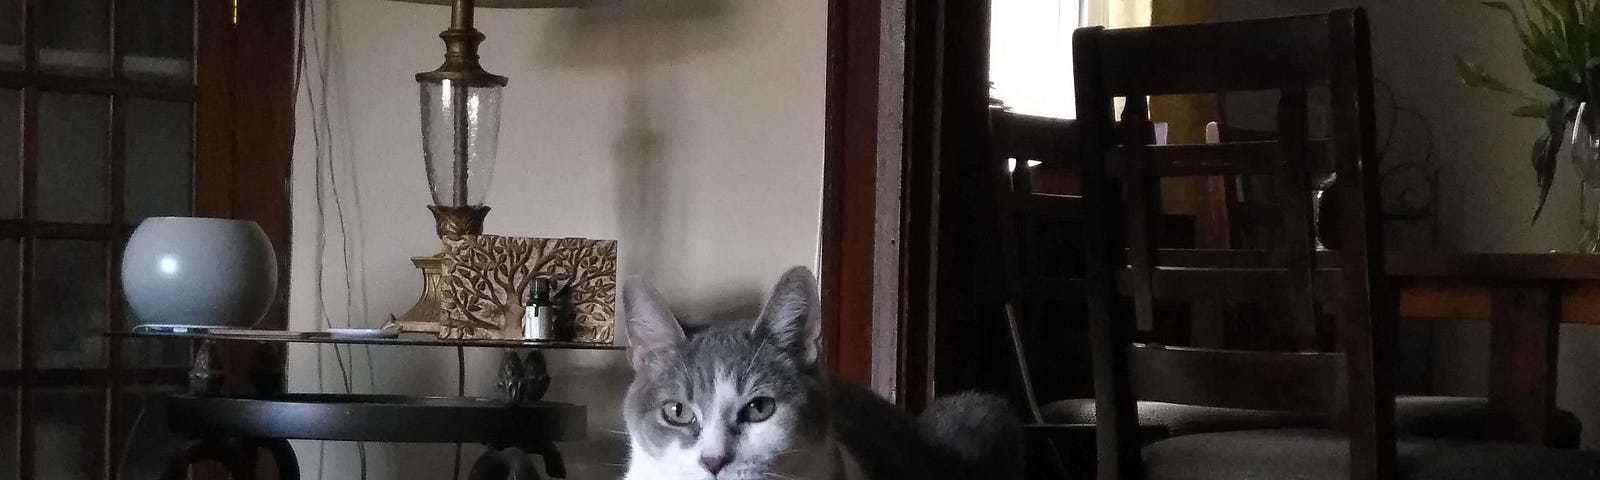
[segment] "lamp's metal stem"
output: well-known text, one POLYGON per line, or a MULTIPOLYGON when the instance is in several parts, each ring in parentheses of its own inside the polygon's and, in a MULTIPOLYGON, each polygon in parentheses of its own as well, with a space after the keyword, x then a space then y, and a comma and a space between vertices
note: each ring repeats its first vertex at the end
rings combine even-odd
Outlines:
MULTIPOLYGON (((469 206, 467 193, 469 173, 468 169, 469 151, 469 137, 468 92, 469 88, 459 82, 450 82, 449 86, 452 90, 452 96, 454 115, 454 168, 453 172, 454 188, 454 206, 461 207, 469 206)), ((466 3, 470 4, 471 0, 459 0, 460 3, 466 3)))
MULTIPOLYGON (((454 127, 453 198, 453 206, 460 207, 468 206, 468 162, 470 155, 468 96, 471 82, 466 79, 453 79, 446 82, 446 86, 451 89, 454 127)), ((460 61, 474 69, 481 70, 477 65, 477 46, 483 36, 473 28, 474 16, 474 0, 456 0, 452 10, 451 30, 445 33, 456 38, 445 37, 451 54, 457 55, 460 61)))
POLYGON ((479 63, 478 45, 484 40, 484 35, 473 27, 475 5, 473 0, 455 0, 451 18, 451 27, 439 35, 446 45, 445 61, 439 68, 433 71, 416 74, 417 81, 439 83, 445 80, 452 80, 470 87, 506 86, 506 78, 484 71, 479 63))
POLYGON ((465 30, 473 28, 474 16, 474 0, 455 0, 452 12, 452 28, 465 30))

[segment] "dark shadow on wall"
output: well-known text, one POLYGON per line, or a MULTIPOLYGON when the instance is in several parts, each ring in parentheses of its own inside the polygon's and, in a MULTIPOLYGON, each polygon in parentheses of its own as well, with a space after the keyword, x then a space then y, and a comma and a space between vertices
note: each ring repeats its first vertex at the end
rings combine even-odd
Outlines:
MULTIPOLYGON (((713 53, 742 38, 730 17, 737 0, 615 0, 584 8, 561 10, 544 29, 534 62, 542 68, 588 71, 622 77, 621 112, 611 144, 616 178, 612 193, 619 223, 621 273, 659 279, 669 277, 672 269, 682 268, 677 252, 685 251, 694 232, 681 228, 666 229, 668 219, 692 219, 692 207, 674 199, 667 186, 685 184, 666 179, 690 174, 671 152, 681 134, 683 86, 678 69, 698 56, 713 53)), ((552 387, 551 399, 588 405, 588 439, 561 444, 572 478, 618 478, 624 473, 628 443, 619 407, 633 373, 621 353, 607 352, 610 356, 596 359, 589 353, 551 355, 552 367, 561 373, 552 387)), ((760 290, 753 286, 694 299, 685 311, 710 312, 704 319, 751 318, 759 311, 760 290)), ((618 339, 625 338, 625 325, 619 325, 618 339)))
POLYGON ((694 57, 717 51, 740 37, 729 17, 734 4, 727 0, 619 0, 598 6, 564 11, 546 30, 542 48, 536 52, 538 63, 556 68, 620 71, 625 77, 624 113, 613 143, 613 158, 619 175, 613 193, 622 230, 621 258, 629 273, 650 277, 668 267, 663 261, 675 251, 682 251, 686 238, 667 238, 661 229, 666 218, 687 218, 693 213, 681 204, 673 205, 662 180, 673 174, 671 151, 679 111, 676 107, 683 96, 677 68, 694 57))

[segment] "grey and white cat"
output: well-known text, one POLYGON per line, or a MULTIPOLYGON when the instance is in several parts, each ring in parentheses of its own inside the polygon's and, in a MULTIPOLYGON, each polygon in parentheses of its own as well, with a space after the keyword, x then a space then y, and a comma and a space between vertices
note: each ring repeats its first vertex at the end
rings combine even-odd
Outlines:
POLYGON ((808 269, 797 267, 783 275, 758 319, 699 326, 679 323, 650 286, 635 280, 624 285, 623 307, 626 315, 630 359, 636 374, 622 406, 632 448, 625 480, 779 480, 1020 479, 1021 439, 1019 423, 1005 400, 982 394, 963 394, 937 401, 918 419, 862 388, 819 371, 820 312, 815 279, 808 269))

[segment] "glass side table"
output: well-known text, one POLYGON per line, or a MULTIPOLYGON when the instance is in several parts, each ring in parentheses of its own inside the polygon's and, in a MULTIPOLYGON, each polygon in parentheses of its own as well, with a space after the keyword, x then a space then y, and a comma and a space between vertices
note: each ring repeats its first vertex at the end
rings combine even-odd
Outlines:
POLYGON ((472 467, 469 480, 539 479, 530 455, 541 456, 548 476, 565 478, 565 467, 554 442, 583 439, 587 422, 586 406, 541 400, 550 383, 543 350, 622 350, 619 345, 569 342, 505 340, 447 340, 424 334, 402 334, 396 338, 346 337, 320 332, 245 330, 192 330, 183 332, 140 330, 109 334, 116 338, 140 338, 195 342, 197 346, 188 375, 189 391, 165 397, 171 430, 192 437, 188 445, 167 464, 163 479, 186 479, 189 464, 214 460, 226 467, 234 478, 253 478, 259 450, 268 451, 282 479, 299 479, 298 462, 287 440, 314 440, 411 443, 478 443, 488 448, 472 467), (284 343, 305 343, 429 347, 498 348, 505 350, 498 383, 503 398, 303 393, 284 393, 282 373, 276 370, 284 343), (223 341, 256 344, 249 371, 252 394, 221 394, 223 372, 215 346, 223 341))

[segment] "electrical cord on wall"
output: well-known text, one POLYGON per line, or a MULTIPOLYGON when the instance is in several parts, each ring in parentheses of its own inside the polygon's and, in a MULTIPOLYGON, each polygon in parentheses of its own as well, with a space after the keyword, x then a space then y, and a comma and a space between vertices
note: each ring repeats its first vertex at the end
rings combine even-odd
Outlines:
MULTIPOLYGON (((457 396, 465 397, 465 378, 466 372, 465 368, 464 347, 456 346, 457 360, 457 371, 458 375, 457 390, 457 396)), ((452 475, 454 479, 459 480, 460 476, 462 453, 462 443, 455 443, 452 475)))
MULTIPOLYGON (((350 268, 349 258, 352 249, 334 163, 333 131, 328 103, 331 54, 328 45, 323 42, 323 35, 333 30, 323 23, 331 23, 331 14, 319 16, 312 0, 300 0, 297 14, 298 28, 295 86, 296 96, 314 79, 317 84, 304 89, 310 114, 313 148, 314 202, 317 219, 317 239, 315 243, 313 284, 316 314, 325 328, 334 328, 333 321, 328 314, 323 285, 325 258, 327 251, 326 221, 329 213, 324 199, 331 194, 334 210, 334 219, 338 222, 342 245, 340 251, 346 290, 346 326, 350 326, 354 304, 354 275, 350 268), (313 60, 317 66, 314 78, 308 68, 313 60)), ((349 351, 341 352, 338 344, 332 346, 345 394, 354 392, 350 370, 354 365, 347 365, 344 358, 349 351)), ((364 441, 357 443, 361 479, 368 478, 368 459, 364 441)), ((328 443, 321 442, 319 446, 318 479, 324 478, 328 443)), ((319 347, 317 357, 318 382, 323 378, 323 354, 319 347)), ((372 364, 370 350, 367 350, 369 378, 372 364)))
MULTIPOLYGON (((130 424, 129 429, 121 448, 116 471, 117 478, 127 478, 126 471, 128 460, 134 441, 137 437, 138 430, 147 411, 149 391, 138 393, 138 410, 130 424)), ((130 383, 125 391, 131 391, 138 390, 141 385, 137 380, 138 376, 134 375, 134 381, 130 383)))

